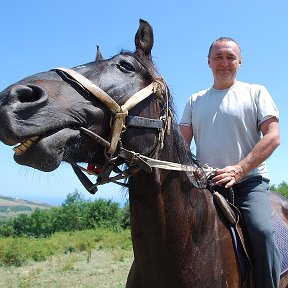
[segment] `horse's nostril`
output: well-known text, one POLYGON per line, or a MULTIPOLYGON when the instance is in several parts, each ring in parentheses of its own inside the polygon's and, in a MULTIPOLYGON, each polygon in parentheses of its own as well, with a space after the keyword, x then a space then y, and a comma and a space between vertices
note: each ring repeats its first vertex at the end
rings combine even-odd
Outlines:
POLYGON ((45 91, 41 88, 37 86, 32 85, 26 86, 19 85, 12 88, 10 94, 15 97, 22 103, 36 102, 37 101, 45 94, 45 91))
POLYGON ((42 98, 46 98, 47 94, 41 87, 34 85, 28 85, 26 86, 22 85, 19 85, 15 86, 11 89, 10 94, 12 97, 18 99, 19 102, 22 103, 31 103, 38 102, 42 98))

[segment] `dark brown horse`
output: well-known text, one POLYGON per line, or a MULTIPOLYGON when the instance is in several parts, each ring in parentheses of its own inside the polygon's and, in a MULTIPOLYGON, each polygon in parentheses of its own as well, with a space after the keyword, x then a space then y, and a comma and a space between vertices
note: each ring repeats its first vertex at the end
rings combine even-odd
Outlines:
MULTIPOLYGON (((134 259, 127 281, 127 288, 180 288, 241 287, 241 275, 232 240, 226 221, 215 207, 211 193, 205 188, 208 183, 207 169, 201 170, 186 150, 173 119, 172 101, 167 87, 163 79, 159 78, 151 60, 153 41, 152 27, 142 19, 135 38, 136 49, 135 53, 123 52, 105 61, 99 53, 96 61, 69 69, 55 69, 28 77, 10 86, 0 94, 0 140, 7 145, 21 144, 14 148, 15 152, 14 158, 17 163, 33 167, 43 171, 51 171, 57 168, 62 160, 71 163, 80 180, 90 192, 95 193, 97 185, 128 177, 134 259), (90 164, 89 173, 95 172, 94 167, 100 168, 96 184, 92 184, 76 163, 85 162, 90 164), (193 171, 180 171, 189 167, 193 171), (117 176, 110 176, 113 170, 117 176), (160 166, 165 169, 155 168, 160 166)), ((287 201, 273 193, 273 206, 275 214, 283 225, 287 228, 288 218, 287 201)), ((288 277, 287 273, 281 278, 281 287, 287 287, 288 277)))

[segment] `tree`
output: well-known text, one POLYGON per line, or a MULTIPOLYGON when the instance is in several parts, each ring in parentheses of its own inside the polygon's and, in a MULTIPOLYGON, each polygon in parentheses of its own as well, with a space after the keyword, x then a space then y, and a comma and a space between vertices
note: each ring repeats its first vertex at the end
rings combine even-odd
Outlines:
POLYGON ((85 214, 86 219, 85 221, 88 225, 87 229, 100 228, 98 227, 107 228, 111 228, 116 229, 116 230, 120 228, 120 216, 121 216, 119 204, 110 200, 100 199, 98 199, 93 202, 90 202, 86 209, 85 214))
POLYGON ((14 235, 13 220, 11 219, 4 219, 6 220, 1 220, 0 227, 0 237, 9 237, 14 235))
POLYGON ((17 236, 26 236, 28 232, 30 229, 30 217, 26 214, 20 214, 18 217, 14 218, 13 223, 14 235, 17 236))
POLYGON ((26 231, 30 234, 28 235, 39 238, 40 237, 46 237, 52 234, 51 220, 51 216, 49 212, 44 210, 44 211, 38 208, 31 214, 30 219, 30 224, 29 231, 26 231))
POLYGON ((287 182, 283 181, 278 185, 277 190, 277 192, 284 196, 285 197, 287 197, 288 199, 288 186, 287 182))
POLYGON ((271 185, 270 189, 273 191, 278 193, 287 198, 288 198, 288 186, 287 182, 283 181, 277 186, 277 189, 275 185, 276 184, 271 185))
POLYGON ((0 236, 12 236, 45 237, 59 231, 71 231, 100 228, 107 228, 117 230, 126 229, 130 229, 130 219, 129 202, 121 209, 119 203, 103 199, 89 200, 85 200, 83 195, 76 190, 72 193, 69 193, 61 206, 46 210, 36 209, 31 215, 27 214, 22 214, 10 220, 1 221, 0 226, 0 236))
POLYGON ((58 215, 60 218, 58 218, 58 228, 59 230, 61 228, 62 231, 70 231, 81 230, 85 229, 84 214, 85 207, 87 206, 87 202, 84 198, 84 196, 75 189, 76 190, 72 193, 68 193, 67 197, 63 203, 58 215), (59 224, 62 226, 60 227, 59 228, 59 224), (61 221, 59 221, 60 219, 61 218, 61 221))
POLYGON ((71 193, 68 194, 65 200, 62 205, 63 206, 68 206, 72 204, 82 204, 86 202, 83 195, 76 189, 75 190, 75 191, 71 193))
POLYGON ((121 223, 121 227, 124 229, 129 229, 130 227, 130 210, 129 201, 128 201, 124 204, 126 205, 122 208, 121 215, 121 219, 120 217, 121 223))

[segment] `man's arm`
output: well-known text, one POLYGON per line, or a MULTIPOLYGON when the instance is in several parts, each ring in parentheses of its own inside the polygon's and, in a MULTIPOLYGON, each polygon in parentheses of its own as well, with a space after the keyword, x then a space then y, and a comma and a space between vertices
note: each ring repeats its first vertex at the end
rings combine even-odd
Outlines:
POLYGON ((193 137, 193 131, 191 126, 179 125, 179 130, 183 138, 187 145, 188 149, 190 149, 190 145, 193 137))
POLYGON ((260 129, 263 135, 262 139, 260 140, 246 157, 237 164, 233 166, 227 166, 222 169, 218 169, 216 173, 218 175, 213 178, 213 180, 217 185, 221 185, 225 184, 225 187, 228 188, 232 187, 232 185, 236 183, 242 178, 250 171, 258 166, 267 159, 280 144, 280 133, 278 120, 274 117, 265 121, 261 124, 260 129))

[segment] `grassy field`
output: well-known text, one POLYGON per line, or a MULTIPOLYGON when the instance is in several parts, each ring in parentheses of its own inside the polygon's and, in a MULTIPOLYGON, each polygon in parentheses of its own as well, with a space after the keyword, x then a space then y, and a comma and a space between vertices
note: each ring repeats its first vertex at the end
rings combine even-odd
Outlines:
POLYGON ((46 238, 10 237, 4 238, 0 238, 0 287, 7 288, 63 288, 67 287, 72 288, 88 287, 111 288, 120 288, 125 287, 126 279, 133 260, 130 230, 122 230, 118 232, 106 229, 96 229, 94 230, 88 230, 69 232, 58 232, 46 238))
POLYGON ((122 250, 124 249, 102 250, 93 249, 90 256, 87 251, 83 252, 75 252, 67 254, 56 255, 49 257, 45 262, 31 262, 21 267, 0 267, 0 287, 11 288, 28 288, 32 287, 43 288, 75 288, 85 287, 110 288, 120 288, 125 287, 126 280, 133 258, 132 251, 122 250))

